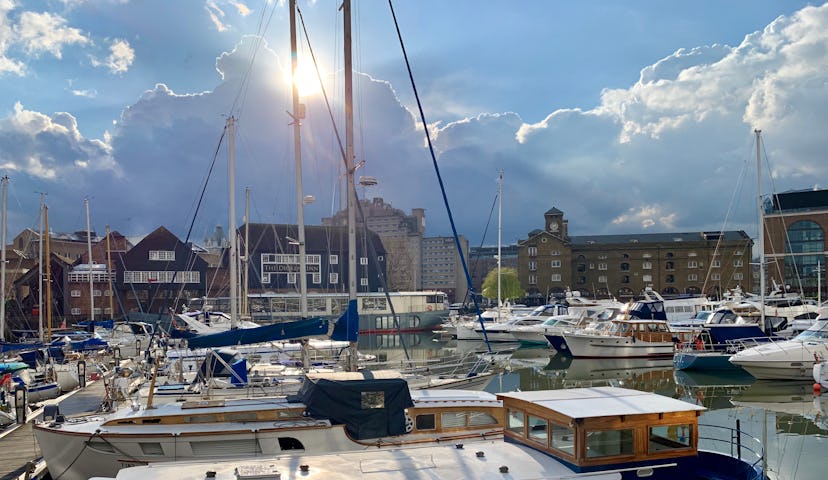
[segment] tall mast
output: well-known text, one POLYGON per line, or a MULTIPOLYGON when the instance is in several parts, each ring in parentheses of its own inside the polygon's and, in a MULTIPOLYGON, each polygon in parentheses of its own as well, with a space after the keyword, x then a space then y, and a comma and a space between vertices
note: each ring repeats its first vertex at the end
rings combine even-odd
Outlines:
POLYGON ((41 192, 40 196, 41 200, 40 204, 39 221, 39 239, 38 284, 38 328, 39 338, 41 342, 44 340, 43 321, 43 257, 43 226, 44 218, 43 214, 44 210, 44 198, 45 194, 41 192))
POLYGON ((249 285, 249 281, 248 277, 249 273, 249 229, 250 189, 248 186, 245 190, 245 208, 244 223, 245 227, 244 240, 244 253, 242 267, 242 297, 241 295, 242 306, 241 310, 244 317, 249 315, 248 295, 249 285))
POLYGON ((111 259, 110 230, 110 226, 106 225, 105 229, 106 235, 107 261, 107 277, 109 293, 109 300, 110 318, 114 318, 114 294, 112 284, 112 263, 111 259))
POLYGON ((498 177, 498 235, 497 258, 497 281, 498 319, 500 318, 502 305, 501 280, 501 272, 502 264, 501 255, 502 233, 502 181, 503 173, 501 170, 498 177))
POLYGON ((290 0, 289 4, 290 12, 290 43, 291 51, 292 109, 294 140, 296 186, 296 193, 298 213, 297 218, 297 241, 299 253, 299 277, 301 318, 308 318, 306 264, 306 253, 304 223, 304 198, 302 184, 301 129, 301 121, 304 117, 304 107, 300 103, 298 86, 296 81, 298 64, 296 18, 296 0, 290 0))
POLYGON ((234 117, 230 116, 227 121, 229 148, 228 169, 229 215, 229 250, 228 257, 230 272, 229 291, 230 289, 230 307, 231 329, 238 328, 238 310, 237 299, 238 285, 237 258, 236 249, 237 245, 236 232, 235 205, 235 178, 234 135, 235 137, 234 117))
MULTIPOLYGON (((357 269, 356 254, 356 236, 355 232, 356 218, 356 194, 354 178, 355 168, 353 106, 353 77, 351 29, 351 0, 343 0, 342 6, 344 25, 343 31, 344 35, 344 77, 345 109, 346 121, 345 125, 347 194, 348 230, 348 282, 349 304, 357 301, 356 273, 357 269)), ((348 355, 348 371, 357 371, 357 342, 351 341, 349 347, 350 355, 348 355)), ((359 319, 349 319, 354 322, 359 319)))
POLYGON ((0 220, 0 242, 2 242, 0 254, 0 341, 5 341, 6 317, 5 307, 6 297, 6 286, 5 282, 6 276, 6 226, 7 188, 9 180, 9 176, 4 176, 0 179, 2 202, 2 208, 0 220))
POLYGON ((765 306, 766 272, 764 242, 764 222, 761 175, 761 130, 755 129, 754 131, 756 138, 757 183, 758 203, 758 218, 759 232, 758 236, 759 246, 759 253, 760 298, 761 304, 760 308, 761 328, 765 329, 765 306))
MULTIPOLYGON (((50 242, 50 238, 48 235, 45 241, 45 250, 44 254, 45 258, 45 269, 46 297, 45 306, 46 312, 47 338, 52 339, 52 334, 51 328, 52 326, 52 312, 51 308, 52 304, 51 279, 51 265, 50 242)), ((48 206, 44 206, 44 220, 46 232, 49 232, 48 210, 48 206)))
POLYGON ((87 228, 87 243, 89 283, 90 305, 90 322, 94 322, 95 315, 94 314, 94 303, 93 270, 92 272, 93 262, 91 246, 91 228, 89 206, 88 196, 85 201, 87 228))

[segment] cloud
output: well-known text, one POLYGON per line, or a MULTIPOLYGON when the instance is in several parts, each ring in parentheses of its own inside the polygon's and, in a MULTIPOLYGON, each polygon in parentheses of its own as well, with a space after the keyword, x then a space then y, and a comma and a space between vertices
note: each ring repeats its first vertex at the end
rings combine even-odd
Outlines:
POLYGON ((132 64, 135 58, 135 52, 127 41, 118 39, 112 42, 110 46, 110 54, 107 58, 106 64, 111 73, 125 73, 132 64))
POLYGON ((5 73, 10 73, 22 76, 25 68, 22 62, 12 59, 7 56, 7 51, 15 36, 12 23, 8 16, 9 12, 14 9, 14 4, 12 0, 0 0, 0 77, 5 73))
POLYGON ((85 89, 81 90, 77 89, 72 89, 71 91, 72 95, 80 97, 89 98, 95 98, 97 95, 97 91, 94 89, 85 89))
POLYGON ((229 28, 222 20, 225 16, 224 11, 212 0, 208 0, 205 5, 205 9, 207 10, 209 17, 217 31, 222 32, 226 32, 229 28))
MULTIPOLYGON (((745 37, 738 46, 713 45, 682 49, 642 68, 638 80, 625 88, 605 89, 595 108, 574 105, 549 112, 540 122, 525 122, 517 112, 486 112, 429 126, 446 195, 458 232, 478 244, 488 223, 497 190, 496 173, 503 169, 503 240, 512 243, 543 225, 543 213, 555 206, 565 212, 572 235, 648 232, 750 229, 756 218, 753 128, 761 128, 776 191, 806 188, 828 176, 825 139, 820 128, 828 111, 828 21, 828 6, 806 8, 745 37)), ((134 211, 129 230, 140 234, 163 224, 179 234, 185 233, 209 167, 216 161, 208 190, 226 188, 226 144, 219 145, 228 113, 237 117, 237 185, 249 187, 258 209, 252 217, 264 222, 295 222, 296 213, 289 89, 278 81, 282 59, 254 37, 244 37, 236 47, 216 58, 216 87, 203 92, 178 91, 163 83, 152 86, 123 111, 119 120, 102 140, 84 138, 69 114, 43 115, 16 107, 14 114, 0 121, 0 162, 39 178, 69 178, 82 186, 99 185, 99 215, 115 219, 134 211), (66 150, 53 147, 59 139, 66 150), (250 57, 257 51, 252 70, 250 57), (75 164, 85 168, 75 174, 75 164)), ((364 163, 358 173, 379 179, 369 192, 404 210, 426 208, 429 235, 451 235, 442 195, 417 112, 408 111, 389 82, 368 74, 356 75, 356 160, 364 163)), ((306 98, 307 115, 302 124, 304 192, 318 198, 305 210, 309 224, 341 208, 341 156, 322 98, 306 98)), ((207 194, 197 220, 207 230, 226 223, 226 194, 207 194)), ((332 94, 333 109, 342 135, 342 101, 332 94)), ((495 227, 490 225, 486 239, 490 245, 495 227)))
POLYGON ((18 35, 18 39, 28 53, 36 56, 44 52, 51 53, 55 58, 62 59, 62 48, 66 45, 78 44, 83 45, 91 42, 79 29, 66 26, 66 20, 61 17, 47 12, 41 13, 26 11, 21 14, 19 23, 15 26, 14 31, 18 35))
POLYGON ((88 177, 89 172, 107 172, 112 175, 119 176, 121 171, 111 155, 110 145, 102 141, 83 138, 78 128, 76 119, 68 113, 57 113, 50 117, 41 113, 27 110, 19 102, 14 105, 13 115, 0 120, 0 144, 5 145, 0 154, 0 162, 6 169, 50 182, 59 180, 69 185, 76 181, 75 186, 84 184, 88 177))

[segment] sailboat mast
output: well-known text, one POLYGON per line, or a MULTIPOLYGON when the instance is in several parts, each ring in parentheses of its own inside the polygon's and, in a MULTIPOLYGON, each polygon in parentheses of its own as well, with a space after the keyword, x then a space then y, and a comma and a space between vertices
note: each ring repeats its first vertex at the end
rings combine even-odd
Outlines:
POLYGON ((241 295, 242 306, 241 310, 244 317, 249 315, 248 293, 249 289, 249 281, 248 277, 249 273, 249 221, 250 199, 250 189, 248 186, 245 190, 245 211, 244 222, 245 226, 244 243, 244 259, 242 263, 242 297, 241 295))
POLYGON ((93 263, 91 247, 91 228, 89 208, 89 199, 85 198, 85 203, 87 226, 87 243, 89 284, 90 304, 90 322, 94 322, 94 300, 93 277, 92 267, 93 263))
POLYGON ((227 121, 228 137, 228 151, 229 149, 228 161, 229 223, 229 248, 228 257, 230 273, 229 291, 230 295, 230 309, 231 329, 238 328, 238 322, 237 289, 238 288, 236 243, 235 194, 235 161, 234 154, 235 120, 233 116, 230 116, 227 121))
MULTIPOLYGON (((356 236, 355 232, 356 218, 356 194, 354 178, 355 168, 353 106, 353 78, 351 24, 351 0, 343 0, 342 6, 344 26, 343 31, 344 61, 345 125, 347 195, 348 229, 348 282, 349 304, 357 301, 356 272, 356 236)), ((349 348, 348 365, 348 371, 357 371, 357 347, 356 342, 352 341, 349 348)), ((358 321, 356 318, 351 321, 358 321)))
POLYGON ((2 208, 0 222, 0 241, 2 242, 0 254, 0 341, 5 341, 6 317, 5 307, 6 299, 6 286, 5 282, 6 276, 6 226, 7 188, 9 180, 9 176, 4 176, 0 179, 2 202, 2 208))
POLYGON ((498 235, 497 258, 497 285, 498 315, 498 319, 500 319, 502 303, 501 276, 502 263, 501 256, 502 234, 502 181, 503 173, 501 170, 498 177, 498 235))
POLYGON ((761 328, 765 329, 765 307, 766 271, 764 241, 764 222, 761 175, 761 130, 755 128, 756 144, 757 178, 758 208, 758 217, 759 233, 758 232, 759 251, 760 300, 761 304, 760 308, 761 328))
POLYGON ((110 318, 114 318, 114 296, 112 284, 113 279, 111 273, 112 272, 111 268, 112 264, 111 258, 110 231, 110 226, 106 225, 105 229, 106 235, 107 261, 107 278, 109 293, 109 300, 110 318))
POLYGON ((289 4, 290 16, 291 77, 292 81, 293 119, 296 189, 298 214, 297 219, 297 239, 299 254, 299 277, 301 318, 308 318, 307 293, 306 251, 304 225, 304 198, 302 186, 301 128, 301 121, 304 117, 303 108, 300 102, 297 78, 298 57, 297 48, 296 15, 296 0, 290 0, 289 4))
POLYGON ((43 225, 44 219, 43 215, 44 209, 44 193, 40 193, 41 197, 39 217, 39 240, 38 285, 38 328, 39 338, 41 342, 44 340, 43 321, 43 261, 44 257, 43 252, 43 225))
MULTIPOLYGON (((45 267, 46 299, 45 303, 47 332, 47 338, 52 339, 52 334, 51 328, 52 326, 52 312, 51 307, 52 303, 51 280, 51 262, 50 241, 50 237, 47 237, 45 241, 45 250, 44 254, 45 258, 45 267)), ((48 206, 44 206, 44 216, 45 230, 49 233, 48 206)))

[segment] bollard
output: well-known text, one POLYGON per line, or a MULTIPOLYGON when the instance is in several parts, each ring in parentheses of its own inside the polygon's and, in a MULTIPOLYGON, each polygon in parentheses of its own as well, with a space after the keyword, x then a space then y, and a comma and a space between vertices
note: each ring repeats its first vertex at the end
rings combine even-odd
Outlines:
POLYGON ((86 362, 82 360, 77 362, 77 369, 79 384, 80 389, 86 387, 86 362))
POLYGON ((26 423, 27 417, 27 392, 26 387, 22 385, 18 385, 15 389, 15 417, 18 424, 22 424, 26 423))

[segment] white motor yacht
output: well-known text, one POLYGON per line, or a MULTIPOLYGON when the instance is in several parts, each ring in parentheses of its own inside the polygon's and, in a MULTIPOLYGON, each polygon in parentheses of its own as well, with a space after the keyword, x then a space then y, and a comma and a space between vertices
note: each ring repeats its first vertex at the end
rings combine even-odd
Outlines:
POLYGON ((730 358, 730 362, 741 367, 757 379, 811 380, 813 376, 813 369, 817 357, 828 358, 828 307, 820 307, 819 315, 810 328, 791 339, 785 340, 776 340, 740 351, 730 358))

